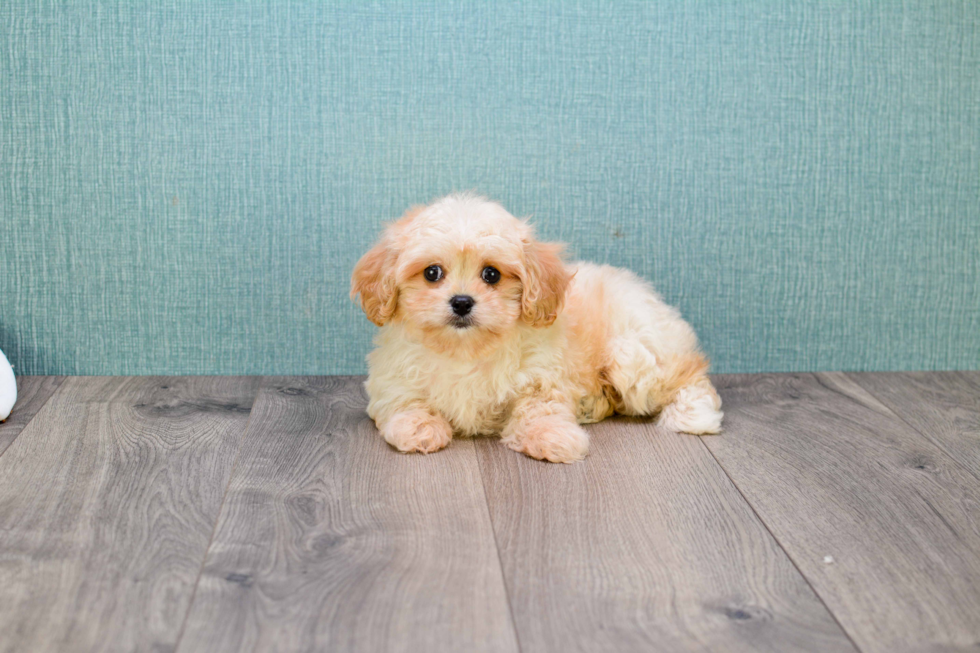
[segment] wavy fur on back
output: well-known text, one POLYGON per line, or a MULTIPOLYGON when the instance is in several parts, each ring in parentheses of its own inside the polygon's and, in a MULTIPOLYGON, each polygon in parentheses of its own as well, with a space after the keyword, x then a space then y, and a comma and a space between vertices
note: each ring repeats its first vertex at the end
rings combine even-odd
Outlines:
POLYGON ((644 282, 627 270, 587 263, 565 263, 560 244, 538 242, 531 225, 510 215, 501 205, 473 195, 452 195, 425 207, 415 207, 386 229, 378 243, 357 263, 352 276, 351 297, 359 296, 366 315, 381 328, 369 358, 368 411, 386 440, 399 450, 429 452, 446 446, 454 435, 499 434, 505 444, 534 457, 561 462, 577 461, 587 453, 588 437, 579 424, 598 421, 616 412, 631 415, 658 415, 666 427, 692 433, 717 433, 721 423, 720 400, 707 376, 708 365, 691 327, 644 282), (472 300, 473 308, 464 318, 455 315, 450 300, 464 296, 472 300), (443 276, 434 282, 425 279, 425 270, 437 265, 443 276), (483 276, 488 267, 498 271, 500 280, 489 284, 483 276))

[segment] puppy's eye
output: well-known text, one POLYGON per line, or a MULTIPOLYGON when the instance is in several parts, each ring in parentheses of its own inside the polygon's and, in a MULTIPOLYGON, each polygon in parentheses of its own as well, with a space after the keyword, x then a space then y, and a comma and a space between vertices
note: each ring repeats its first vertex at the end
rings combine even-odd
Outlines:
POLYGON ((500 272, 495 268, 491 266, 488 266, 483 269, 482 274, 482 278, 486 283, 491 285, 496 284, 500 280, 501 276, 500 272))
POLYGON ((441 267, 437 265, 433 265, 426 268, 423 274, 426 280, 433 283, 440 280, 443 276, 443 271, 441 267))

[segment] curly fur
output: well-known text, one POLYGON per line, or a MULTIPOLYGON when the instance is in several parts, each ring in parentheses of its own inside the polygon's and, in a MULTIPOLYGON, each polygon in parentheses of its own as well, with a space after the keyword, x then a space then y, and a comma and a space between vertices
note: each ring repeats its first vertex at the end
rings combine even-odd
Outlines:
POLYGON ((473 195, 451 195, 425 207, 415 207, 386 229, 378 243, 360 259, 352 274, 351 297, 358 296, 369 319, 381 327, 374 351, 369 355, 368 412, 387 441, 401 451, 433 452, 449 444, 453 435, 500 434, 502 443, 535 458, 570 463, 587 455, 588 435, 579 424, 599 421, 616 412, 629 415, 659 415, 662 424, 674 430, 697 434, 719 433, 721 426, 720 400, 707 375, 708 365, 691 327, 644 282, 627 270, 587 263, 564 263, 561 244, 537 242, 531 225, 511 215, 498 204, 473 195), (475 300, 468 327, 454 326, 450 298, 466 294, 475 300), (500 282, 490 285, 480 277, 486 265, 500 270, 500 282), (422 273, 431 265, 441 265, 445 276, 433 284, 422 273))

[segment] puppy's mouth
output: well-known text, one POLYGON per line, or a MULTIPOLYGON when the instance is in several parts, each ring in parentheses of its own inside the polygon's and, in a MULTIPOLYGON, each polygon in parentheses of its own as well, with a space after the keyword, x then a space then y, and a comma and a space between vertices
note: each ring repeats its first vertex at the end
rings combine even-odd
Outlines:
POLYGON ((449 325, 458 330, 463 330, 473 326, 475 322, 471 316, 462 316, 452 315, 448 320, 449 325))

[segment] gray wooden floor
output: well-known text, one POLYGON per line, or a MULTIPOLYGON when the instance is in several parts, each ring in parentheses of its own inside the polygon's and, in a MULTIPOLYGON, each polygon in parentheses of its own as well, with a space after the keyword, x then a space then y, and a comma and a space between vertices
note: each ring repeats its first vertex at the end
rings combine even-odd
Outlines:
POLYGON ((614 419, 590 427, 593 449, 584 464, 554 465, 523 458, 491 439, 461 440, 434 455, 399 455, 382 442, 365 413, 360 378, 21 377, 21 403, 0 430, 0 652, 137 651, 561 651, 976 651, 980 644, 980 372, 932 373, 715 376, 727 411, 724 435, 700 438, 659 431, 646 420, 614 419))

